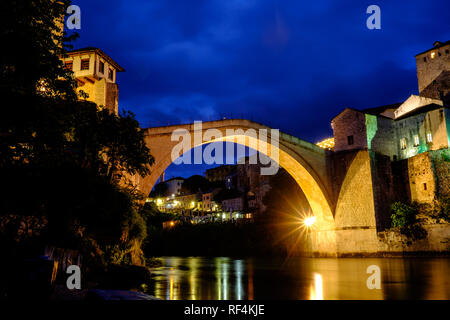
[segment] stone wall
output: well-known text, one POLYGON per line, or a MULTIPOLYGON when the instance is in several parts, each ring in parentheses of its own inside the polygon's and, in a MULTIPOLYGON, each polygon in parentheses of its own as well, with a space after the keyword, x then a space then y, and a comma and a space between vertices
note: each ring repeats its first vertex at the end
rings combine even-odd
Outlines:
POLYGON ((410 202, 432 202, 437 197, 450 197, 450 151, 448 148, 440 150, 426 152, 407 159, 392 163, 392 170, 394 186, 394 197, 395 201, 410 202))
POLYGON ((433 167, 434 177, 436 185, 436 190, 437 196, 444 197, 450 197, 450 149, 442 149, 444 150, 432 151, 430 152, 430 156, 432 161, 433 167))
POLYGON ((338 256, 353 255, 373 254, 378 252, 378 241, 376 229, 375 227, 369 227, 365 228, 353 229, 336 230, 337 254, 338 256))
POLYGON ((347 108, 336 117, 332 121, 332 125, 334 136, 335 144, 334 151, 338 152, 343 150, 362 149, 367 148, 366 130, 365 119, 365 115, 361 112, 351 109, 347 108), (348 142, 348 137, 353 135, 353 144, 349 145, 348 142))
POLYGON ((327 159, 328 176, 330 177, 330 183, 332 187, 332 201, 335 205, 338 200, 342 185, 347 174, 347 172, 351 165, 359 150, 346 150, 348 151, 334 152, 329 154, 327 159))
POLYGON ((344 180, 342 183, 336 205, 335 214, 335 221, 336 229, 355 228, 361 228, 376 227, 374 198, 371 167, 371 163, 368 151, 359 151, 354 158, 348 169, 344 180))
POLYGON ((118 114, 118 96, 119 92, 118 85, 114 83, 107 83, 106 86, 106 93, 105 104, 106 108, 112 111, 113 113, 118 114))
POLYGON ((411 201, 424 202, 432 202, 436 194, 436 185, 434 177, 434 172, 432 168, 432 162, 428 152, 417 155, 417 156, 407 159, 408 165, 409 184, 411 195, 411 201))
POLYGON ((442 71, 440 75, 434 80, 425 88, 420 92, 420 95, 426 97, 434 99, 438 99, 443 100, 445 105, 450 105, 450 71, 442 71))
POLYGON ((378 253, 403 253, 414 252, 421 253, 425 252, 434 253, 450 253, 450 224, 435 224, 433 225, 425 225, 424 228, 427 232, 427 237, 421 240, 413 241, 412 242, 399 232, 391 230, 378 233, 378 253))
POLYGON ((450 251, 450 224, 435 224, 433 225, 425 225, 424 228, 427 232, 427 237, 424 239, 412 241, 402 234, 397 230, 389 230, 380 232, 376 232, 376 228, 336 230, 337 256, 383 256, 387 255, 422 254, 448 254, 450 251))
POLYGON ((395 130, 395 125, 394 121, 390 119, 384 117, 367 114, 365 115, 366 121, 367 141, 368 149, 388 156, 392 159, 397 155, 397 140, 395 130))
POLYGON ((391 223, 390 214, 391 216, 391 204, 396 201, 395 195, 396 196, 391 163, 389 156, 379 154, 369 150, 372 183, 374 202, 376 226, 378 232, 390 227, 391 223))
POLYGON ((379 232, 390 225, 390 205, 395 199, 395 187, 393 178, 390 158, 371 151, 363 150, 353 150, 340 152, 330 155, 328 164, 330 172, 331 182, 333 186, 333 200, 336 202, 335 211, 336 228, 375 227, 379 232))
POLYGON ((450 53, 447 52, 450 48, 450 45, 447 45, 440 48, 428 51, 422 54, 416 56, 417 75, 418 79, 419 93, 426 87, 444 70, 450 70, 450 53), (431 56, 434 51, 434 57, 431 56))

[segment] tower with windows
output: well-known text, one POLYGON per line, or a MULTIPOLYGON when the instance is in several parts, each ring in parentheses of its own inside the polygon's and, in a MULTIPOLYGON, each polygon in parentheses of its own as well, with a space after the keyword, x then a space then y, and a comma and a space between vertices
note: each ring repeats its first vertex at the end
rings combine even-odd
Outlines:
MULTIPOLYGON (((443 42, 437 41, 433 43, 433 47, 415 56, 416 60, 418 84, 420 96, 427 91, 427 87, 433 84, 434 81, 439 80, 446 74, 450 73, 450 41, 443 42)), ((428 96, 431 98, 441 98, 437 96, 428 96)))
POLYGON ((70 51, 63 60, 66 68, 72 71, 77 82, 77 91, 79 98, 96 103, 99 107, 107 109, 117 114, 118 112, 118 85, 116 82, 117 73, 125 71, 122 67, 100 49, 91 47, 70 51))

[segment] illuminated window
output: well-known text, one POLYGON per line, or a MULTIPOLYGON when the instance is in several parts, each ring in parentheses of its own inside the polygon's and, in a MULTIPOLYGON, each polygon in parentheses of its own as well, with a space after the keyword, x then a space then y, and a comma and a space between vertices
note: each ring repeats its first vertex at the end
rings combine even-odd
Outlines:
POLYGON ((347 138, 348 145, 353 145, 354 143, 354 139, 353 135, 349 136, 347 138))
POLYGON ((407 145, 406 138, 402 138, 400 141, 400 146, 402 150, 406 149, 407 145))
POLYGON ((432 52, 431 55, 431 59, 434 59, 436 55, 436 52, 432 52))
POLYGON ((81 66, 80 70, 89 70, 89 59, 82 59, 81 62, 81 66))
POLYGON ((65 62, 65 68, 68 70, 73 70, 73 61, 69 61, 65 62))
POLYGON ((414 146, 418 146, 420 141, 419 140, 419 136, 418 135, 414 135, 414 146))
POLYGON ((432 134, 431 133, 427 133, 427 142, 430 143, 432 142, 432 134))

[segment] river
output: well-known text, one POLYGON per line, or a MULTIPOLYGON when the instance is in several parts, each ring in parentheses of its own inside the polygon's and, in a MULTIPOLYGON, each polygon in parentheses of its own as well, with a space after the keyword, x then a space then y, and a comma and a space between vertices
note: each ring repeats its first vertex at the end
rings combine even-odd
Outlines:
POLYGON ((157 268, 152 268, 152 280, 147 293, 162 299, 173 300, 185 300, 276 299, 280 300, 285 299, 317 300, 326 299, 450 299, 450 258, 444 258, 297 258, 282 259, 272 258, 252 258, 238 259, 226 257, 205 258, 201 257, 161 257, 163 265, 157 268), (370 283, 376 285, 377 266, 379 270, 380 288, 368 289, 367 280, 373 274, 370 283), (368 266, 375 266, 375 273, 367 273, 368 266))

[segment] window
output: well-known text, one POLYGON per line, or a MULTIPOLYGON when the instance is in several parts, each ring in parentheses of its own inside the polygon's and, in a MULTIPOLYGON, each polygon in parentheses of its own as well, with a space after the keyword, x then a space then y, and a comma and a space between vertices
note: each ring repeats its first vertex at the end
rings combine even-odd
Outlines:
POLYGON ((431 133, 427 133, 427 142, 430 143, 432 142, 432 134, 431 133))
POLYGON ((354 139, 353 135, 349 136, 347 138, 348 145, 353 145, 354 143, 354 139))
POLYGON ((81 66, 80 70, 89 70, 89 59, 82 59, 81 62, 81 66))
POLYGON ((449 50, 447 48, 445 51, 446 54, 449 54, 449 50))
POLYGON ((113 80, 114 73, 112 69, 109 69, 109 79, 112 80, 113 80))
POLYGON ((434 59, 436 55, 436 52, 432 52, 431 55, 431 59, 434 59))
POLYGON ((427 61, 426 57, 424 57, 423 60, 425 63, 427 61))
POLYGON ((100 61, 99 68, 99 72, 103 74, 104 74, 104 62, 100 61))
POLYGON ((438 56, 441 56, 441 54, 442 53, 438 52, 438 56))
POLYGON ((72 72, 73 68, 73 61, 69 61, 65 62, 65 67, 67 70, 71 70, 72 72))
POLYGON ((414 146, 419 146, 420 142, 419 140, 419 136, 418 135, 414 135, 414 146))
POLYGON ((406 149, 407 145, 406 138, 402 138, 400 141, 400 146, 402 150, 406 149))
POLYGON ((440 118, 441 123, 444 119, 444 110, 440 110, 439 112, 440 118))
POLYGON ((427 190, 427 184, 425 183, 422 185, 424 186, 424 190, 427 190))

